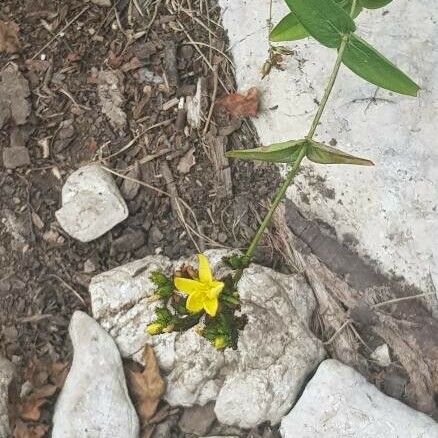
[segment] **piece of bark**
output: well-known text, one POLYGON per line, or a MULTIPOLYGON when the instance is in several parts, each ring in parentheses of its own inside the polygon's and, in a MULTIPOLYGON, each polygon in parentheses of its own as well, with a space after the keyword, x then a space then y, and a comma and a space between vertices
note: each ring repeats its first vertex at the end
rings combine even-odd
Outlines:
POLYGON ((210 155, 214 168, 216 195, 220 198, 231 198, 233 194, 232 187, 231 171, 227 157, 225 156, 226 146, 226 137, 212 135, 211 133, 207 133, 206 138, 206 142, 209 149, 210 155))

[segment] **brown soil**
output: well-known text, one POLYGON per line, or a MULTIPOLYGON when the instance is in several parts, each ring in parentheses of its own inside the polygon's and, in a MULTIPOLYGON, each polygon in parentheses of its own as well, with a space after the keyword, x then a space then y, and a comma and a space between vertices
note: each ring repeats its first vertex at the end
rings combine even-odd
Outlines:
POLYGON ((0 305, 1 353, 18 365, 21 382, 34 357, 47 362, 68 362, 72 354, 67 332, 70 315, 77 309, 90 311, 90 302, 87 287, 93 275, 134 259, 159 252, 173 258, 216 246, 244 247, 257 225, 256 213, 262 211, 259 201, 269 196, 278 178, 276 170, 270 167, 235 162, 231 164, 231 180, 215 157, 222 154, 222 145, 231 148, 254 147, 255 140, 250 123, 214 112, 206 130, 206 122, 215 88, 217 98, 234 90, 232 67, 224 55, 225 37, 219 22, 219 10, 213 1, 191 2, 192 9, 181 6, 178 11, 166 6, 167 2, 136 2, 143 8, 144 18, 125 1, 119 1, 115 9, 102 7, 78 0, 69 2, 42 0, 4 0, 0 10, 0 20, 13 21, 19 25, 20 52, 14 55, 0 54, 0 64, 3 68, 10 62, 15 63, 29 83, 32 110, 25 125, 16 127, 12 120, 0 131, 2 149, 8 147, 19 132, 30 155, 30 164, 13 170, 0 167, 1 218, 0 231, 0 305), (194 231, 189 231, 173 209, 170 198, 148 188, 117 180, 128 203, 130 214, 128 219, 94 242, 83 244, 67 236, 56 222, 54 213, 60 206, 60 192, 66 177, 79 166, 112 154, 118 154, 103 163, 110 168, 164 191, 176 190, 192 211, 185 210, 184 219, 194 231), (123 109, 128 121, 123 129, 116 129, 102 112, 95 77, 102 70, 113 70, 122 80, 123 109), (165 106, 172 99, 194 95, 199 77, 205 80, 203 115, 200 128, 195 130, 177 116, 177 106, 165 106), (193 148, 195 163, 186 174, 177 168, 192 161, 184 155, 193 148), (72 20, 72 24, 45 48, 46 44, 72 20), (135 143, 121 153, 116 153, 135 138, 135 143), (168 121, 140 136, 149 127, 168 121), (130 36, 146 32, 136 40, 130 36), (232 193, 226 186, 232 180, 232 193), (218 71, 217 79, 210 65, 218 71))

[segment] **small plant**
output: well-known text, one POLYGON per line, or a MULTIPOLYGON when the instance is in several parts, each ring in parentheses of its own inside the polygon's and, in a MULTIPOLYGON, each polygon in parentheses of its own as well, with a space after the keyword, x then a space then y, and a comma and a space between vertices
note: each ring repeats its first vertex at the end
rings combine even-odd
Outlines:
POLYGON ((155 308, 156 319, 148 325, 147 332, 152 335, 175 331, 185 331, 196 326, 198 333, 212 343, 215 348, 222 349, 228 347, 237 348, 238 330, 243 328, 245 324, 245 317, 235 315, 240 308, 240 303, 233 279, 229 277, 219 280, 214 278, 207 259, 204 255, 198 254, 199 269, 197 270, 190 266, 183 266, 172 279, 167 277, 162 272, 155 272, 151 274, 150 279, 156 287, 154 298, 160 301, 160 306, 155 308))
MULTIPOLYGON (((153 280, 157 287, 157 296, 164 301, 165 306, 157 309, 157 319, 148 326, 148 333, 153 334, 174 330, 184 330, 202 323, 200 334, 210 341, 216 348, 237 347, 238 330, 243 328, 246 319, 235 314, 240 309, 236 285, 244 270, 250 263, 257 247, 276 210, 305 158, 316 164, 343 164, 373 166, 370 160, 357 157, 314 140, 314 136, 337 78, 340 67, 344 64, 357 75, 375 85, 403 95, 416 96, 420 87, 404 73, 357 34, 354 19, 365 9, 377 9, 388 4, 393 0, 285 0, 291 11, 270 32, 270 42, 296 41, 308 37, 312 37, 326 47, 337 50, 337 57, 324 92, 307 135, 303 138, 248 150, 235 150, 227 153, 228 157, 288 164, 289 169, 284 182, 279 186, 271 205, 244 255, 230 257, 225 261, 234 271, 233 277, 220 281, 214 280, 205 256, 199 255, 199 273, 194 272, 189 266, 172 280, 155 273, 153 280), (187 297, 175 292, 175 288, 187 297)), ((270 44, 269 59, 262 69, 263 76, 269 74, 272 66, 277 66, 282 54, 289 54, 287 50, 270 44)))

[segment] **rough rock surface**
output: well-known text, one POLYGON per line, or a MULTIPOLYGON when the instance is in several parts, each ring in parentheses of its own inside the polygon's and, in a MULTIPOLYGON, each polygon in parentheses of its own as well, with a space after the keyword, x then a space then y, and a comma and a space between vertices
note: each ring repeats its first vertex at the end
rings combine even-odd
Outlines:
POLYGON ((3 163, 5 168, 10 169, 14 169, 18 167, 25 166, 30 164, 30 156, 27 148, 22 146, 15 146, 13 147, 8 147, 3 149, 3 163))
POLYGON ((306 387, 304 392, 291 412, 282 420, 280 431, 283 438, 336 438, 343 437, 366 438, 396 438, 433 438, 438 436, 438 425, 429 417, 412 409, 398 401, 382 393, 362 376, 350 367, 346 366, 335 360, 325 360, 319 367, 315 375, 306 387))
POLYGON ((72 366, 57 402, 53 420, 52 438, 111 437, 138 438, 139 432, 139 424, 136 412, 129 397, 120 354, 113 340, 99 325, 96 321, 83 312, 78 311, 73 314, 69 330, 74 349, 74 356, 72 366))
POLYGON ((128 208, 118 189, 111 175, 97 164, 90 164, 79 169, 69 176, 62 189, 62 208, 56 212, 56 217, 63 229, 71 236, 83 242, 88 242, 101 236, 123 220, 128 216, 128 208))
POLYGON ((14 367, 12 363, 6 359, 0 356, 0 438, 7 438, 11 436, 11 432, 9 426, 8 403, 8 389, 11 382, 14 376, 14 367))
POLYGON ((30 103, 27 98, 30 94, 28 83, 15 64, 11 63, 4 68, 0 74, 0 128, 2 128, 6 122, 11 121, 16 125, 20 125, 24 124, 31 111, 30 103))
MULTIPOLYGON (((123 356, 135 357, 147 341, 154 346, 160 366, 167 375, 167 390, 165 398, 172 405, 192 406, 196 404, 203 405, 216 399, 215 412, 219 421, 226 424, 249 428, 265 421, 277 423, 292 405, 306 378, 323 358, 325 353, 322 345, 309 330, 308 323, 315 306, 313 294, 301 276, 286 276, 255 264, 245 271, 238 285, 242 303, 242 312, 248 316, 248 324, 240 335, 238 350, 217 351, 204 339, 191 330, 184 333, 174 333, 151 337, 144 333, 145 326, 153 319, 154 305, 147 300, 155 288, 149 279, 151 272, 158 270, 171 273, 173 268, 181 266, 182 260, 173 263, 167 258, 160 256, 149 256, 94 277, 90 285, 93 315, 114 338, 123 356)), ((227 270, 222 261, 225 251, 207 251, 207 255, 219 279, 227 270)), ((196 266, 194 258, 191 263, 196 266)))
MULTIPOLYGON (((422 88, 418 98, 397 95, 370 84, 355 75, 345 67, 341 68, 333 93, 316 134, 318 140, 328 143, 334 138, 338 147, 348 152, 371 159, 377 166, 364 168, 356 166, 326 166, 306 164, 291 187, 288 195, 304 213, 320 219, 334 227, 337 235, 361 254, 375 260, 384 272, 404 277, 418 287, 432 292, 438 281, 438 218, 436 213, 438 194, 438 150, 435 146, 435 133, 438 122, 438 84, 435 79, 438 71, 438 55, 436 17, 430 12, 436 9, 436 0, 396 0, 381 9, 363 11, 356 20, 358 33, 414 79, 422 88)), ((267 29, 268 5, 267 0, 218 0, 223 12, 223 23, 228 32, 231 51, 236 68, 236 80, 240 91, 256 86, 263 97, 262 108, 254 123, 262 143, 266 144, 301 138, 307 133, 336 57, 336 51, 324 47, 313 39, 281 44, 294 51, 294 55, 285 57, 282 70, 273 69, 268 77, 262 80, 259 72, 268 55, 267 29)), ((275 24, 289 11, 285 0, 273 0, 273 20, 275 24)))

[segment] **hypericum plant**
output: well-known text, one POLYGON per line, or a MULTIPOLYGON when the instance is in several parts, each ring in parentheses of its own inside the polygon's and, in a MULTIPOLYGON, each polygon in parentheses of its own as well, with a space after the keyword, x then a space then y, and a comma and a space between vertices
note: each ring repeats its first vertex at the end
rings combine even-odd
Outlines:
MULTIPOLYGON (((313 138, 336 80, 341 64, 344 64, 360 77, 380 87, 402 94, 416 96, 419 89, 418 85, 370 45, 357 35, 354 20, 364 8, 375 9, 389 4, 393 0, 285 0, 291 11, 270 33, 270 40, 274 42, 298 40, 310 36, 328 48, 336 49, 338 54, 327 85, 307 135, 303 138, 248 150, 235 150, 227 153, 228 157, 266 161, 274 163, 286 163, 290 168, 283 183, 279 186, 271 205, 244 255, 233 255, 225 261, 234 271, 234 275, 220 281, 214 279, 205 256, 199 254, 199 271, 187 267, 170 279, 156 272, 152 278, 157 287, 157 295, 163 302, 163 306, 156 309, 157 319, 146 329, 151 335, 167 331, 186 330, 198 324, 200 334, 210 341, 216 348, 237 347, 238 330, 244 327, 246 319, 236 313, 240 308, 236 284, 244 270, 249 264, 265 230, 269 225, 276 210, 297 173, 304 158, 319 164, 374 165, 370 160, 359 158, 314 140, 313 138)), ((270 54, 273 65, 277 62, 275 56, 282 53, 284 49, 275 49, 271 47, 270 54)), ((263 74, 267 75, 269 68, 263 68, 263 74)))

